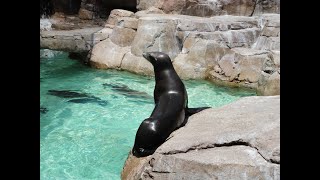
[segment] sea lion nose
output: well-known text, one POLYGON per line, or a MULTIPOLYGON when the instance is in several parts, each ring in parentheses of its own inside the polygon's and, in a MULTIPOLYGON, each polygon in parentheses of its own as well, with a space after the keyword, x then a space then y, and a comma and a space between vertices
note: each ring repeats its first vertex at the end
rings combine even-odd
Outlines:
POLYGON ((143 52, 142 54, 144 58, 147 58, 148 57, 148 53, 147 52, 143 52))

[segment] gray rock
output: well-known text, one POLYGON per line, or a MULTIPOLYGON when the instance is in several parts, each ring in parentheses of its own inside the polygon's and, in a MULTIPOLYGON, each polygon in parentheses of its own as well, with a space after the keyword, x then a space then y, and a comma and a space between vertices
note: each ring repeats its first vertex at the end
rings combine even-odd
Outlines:
POLYGON ((166 14, 161 10, 160 9, 153 7, 151 7, 146 10, 142 10, 135 13, 135 16, 139 18, 142 16, 145 16, 147 14, 166 14))
POLYGON ((65 31, 41 31, 40 34, 40 48, 45 48, 55 50, 59 50, 73 52, 79 52, 88 51, 92 48, 94 44, 98 42, 96 37, 96 39, 95 40, 94 34, 103 28, 100 27, 98 28, 89 28, 73 30, 65 31))
POLYGON ((118 19, 117 25, 118 27, 129 28, 135 30, 137 30, 138 24, 138 19, 129 17, 122 17, 118 19))
POLYGON ((279 52, 280 48, 280 37, 269 37, 269 38, 265 36, 259 36, 257 40, 252 46, 253 49, 262 50, 278 50, 279 52))
POLYGON ((132 44, 131 53, 137 56, 142 56, 142 52, 153 51, 161 51, 168 54, 172 59, 175 58, 180 51, 179 42, 175 35, 176 31, 176 23, 173 19, 158 17, 142 17, 139 19, 139 23, 136 36, 135 37, 132 44))
POLYGON ((203 79, 206 77, 206 73, 210 67, 214 67, 217 63, 221 56, 222 56, 230 51, 227 47, 216 42, 216 41, 199 38, 188 37, 184 42, 183 46, 182 53, 175 58, 173 62, 175 69, 181 78, 186 79, 203 79))
POLYGON ((149 75, 149 76, 154 74, 153 67, 150 62, 148 62, 145 58, 140 56, 136 56, 129 52, 128 54, 127 52, 123 59, 121 66, 121 70, 122 69, 132 72, 144 75, 149 75))
POLYGON ((258 16, 255 17, 258 18, 258 19, 260 23, 261 28, 265 27, 263 26, 270 27, 275 27, 280 28, 280 14, 276 14, 273 13, 269 14, 262 14, 258 16))
POLYGON ((137 0, 137 9, 140 10, 147 10, 149 8, 155 6, 153 7, 157 7, 157 6, 156 2, 157 4, 159 0, 137 0))
POLYGON ((233 77, 235 73, 238 73, 236 67, 238 66, 235 63, 235 58, 234 54, 227 54, 223 56, 218 63, 221 68, 222 72, 224 72, 224 75, 229 77, 231 76, 233 77))
POLYGON ((106 26, 109 27, 109 28, 114 26, 118 22, 119 18, 124 17, 134 17, 134 13, 130 11, 119 9, 115 9, 111 11, 109 16, 107 20, 106 26))
POLYGON ((260 95, 267 95, 265 96, 272 95, 280 95, 280 68, 279 70, 275 72, 271 75, 267 75, 267 77, 264 73, 264 76, 260 82, 259 80, 257 92, 260 95))
POLYGON ((121 65, 121 63, 126 53, 130 52, 130 47, 121 47, 113 43, 110 39, 106 39, 106 40, 100 42, 94 46, 91 53, 91 57, 90 61, 91 65, 97 68, 105 68, 103 69, 112 68, 119 69, 121 65))
POLYGON ((260 53, 248 55, 249 54, 244 54, 243 51, 244 49, 247 53, 248 51, 248 50, 241 48, 237 48, 239 49, 235 49, 237 53, 238 65, 238 69, 239 75, 238 80, 242 81, 244 80, 250 82, 256 82, 258 81, 262 70, 263 70, 263 66, 266 61, 268 61, 269 57, 269 54, 265 51, 261 51, 260 53))
POLYGON ((279 15, 280 11, 280 0, 257 0, 253 15, 258 15, 266 13, 278 13, 279 15))
POLYGON ((98 31, 93 34, 94 40, 93 38, 94 44, 95 44, 108 38, 112 32, 112 29, 108 28, 104 28, 98 31))
POLYGON ((206 17, 224 15, 228 14, 231 15, 244 16, 259 15, 265 13, 280 13, 280 0, 257 0, 257 2, 253 0, 240 0, 242 1, 236 0, 139 0, 137 3, 137 8, 140 10, 146 10, 150 8, 157 8, 163 10, 167 14, 181 14, 195 16, 206 17))
POLYGON ((272 56, 272 58, 275 65, 279 68, 280 68, 280 51, 273 50, 272 52, 271 50, 272 56))
POLYGON ((263 89, 259 90, 263 95, 267 80, 263 83, 257 83, 263 81, 264 77, 263 72, 270 75, 279 70, 280 66, 280 18, 279 14, 265 14, 255 17, 236 16, 226 15, 207 18, 191 16, 181 15, 136 13, 134 16, 130 13, 123 15, 119 11, 114 11, 113 15, 117 15, 111 35, 104 37, 109 37, 113 43, 119 46, 125 46, 130 47, 130 53, 127 53, 123 60, 121 68, 132 72, 153 75, 152 68, 142 57, 142 53, 148 51, 161 51, 169 54, 173 62, 174 67, 178 74, 183 79, 208 79, 213 82, 230 86, 240 86, 263 89), (120 17, 122 16, 133 16, 131 17, 120 17))
POLYGON ((134 37, 135 39, 136 31, 134 30, 129 28, 125 28, 117 26, 115 27, 114 27, 112 32, 110 36, 110 40, 114 43, 122 47, 126 46, 130 46, 133 41, 134 37))
POLYGON ((224 179, 280 179, 280 96, 270 96, 256 97, 246 97, 228 105, 214 109, 208 109, 191 116, 187 124, 183 127, 173 132, 164 144, 159 147, 154 154, 143 158, 135 158, 130 153, 123 170, 122 179, 224 179), (137 168, 132 164, 138 164, 137 168))
POLYGON ((261 34, 262 36, 271 37, 275 37, 279 36, 280 30, 280 28, 276 27, 265 27, 262 32, 261 34))
POLYGON ((258 27, 258 21, 254 18, 253 17, 235 16, 228 15, 222 16, 216 16, 209 18, 202 18, 190 16, 174 15, 179 18, 179 22, 178 29, 180 31, 189 31, 208 32, 221 31, 232 30, 236 30, 250 28, 258 27))

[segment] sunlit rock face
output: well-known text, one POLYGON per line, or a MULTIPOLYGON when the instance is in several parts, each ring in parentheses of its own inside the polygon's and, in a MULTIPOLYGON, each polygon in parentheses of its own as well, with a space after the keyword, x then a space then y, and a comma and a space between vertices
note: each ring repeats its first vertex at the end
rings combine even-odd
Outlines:
POLYGON ((117 53, 123 52, 122 55, 113 60, 111 56, 104 56, 94 55, 102 58, 94 59, 95 64, 106 64, 98 67, 114 67, 113 62, 118 62, 118 68, 141 74, 152 74, 152 69, 142 57, 142 52, 153 51, 159 51, 167 53, 170 57, 173 63, 175 69, 181 78, 186 79, 206 79, 221 84, 232 86, 239 86, 257 89, 259 94, 264 95, 275 95, 280 93, 280 76, 276 76, 275 72, 280 72, 280 14, 265 14, 250 17, 246 16, 234 16, 228 15, 209 17, 200 17, 183 15, 163 14, 155 14, 148 11, 140 11, 134 14, 133 12, 118 9, 112 11, 105 26, 107 28, 113 28, 111 35, 108 37, 116 46, 113 47, 117 53), (122 51, 123 47, 129 48, 129 51, 122 51))
POLYGON ((56 33, 41 32, 41 47, 69 49, 69 51, 92 51, 92 65, 101 68, 115 68, 148 75, 153 74, 152 70, 141 54, 147 51, 159 51, 169 54, 175 69, 182 79, 207 79, 216 83, 232 86, 239 86, 252 88, 257 90, 258 94, 265 95, 276 95, 280 93, 280 1, 223 0, 152 0, 148 1, 142 0, 136 2, 130 1, 102 1, 82 0, 78 12, 78 17, 65 16, 56 12, 52 21, 42 21, 40 29, 44 31, 49 30, 70 30, 84 27, 82 22, 90 22, 97 17, 96 11, 101 10, 105 3, 109 3, 110 8, 116 7, 123 3, 128 5, 127 9, 113 9, 99 31, 91 34, 90 41, 77 39, 78 35, 72 35, 67 31, 57 33, 62 36, 52 36, 56 33), (127 10, 136 3, 138 12, 127 10), (108 52, 116 56, 105 56, 103 52, 108 52), (98 45, 101 41, 102 45, 98 45))
POLYGON ((121 175, 121 179, 126 180, 130 180, 141 179, 146 180, 153 179, 157 180, 168 179, 199 179, 203 180, 222 179, 253 179, 276 180, 280 180, 280 96, 254 96, 252 97, 245 97, 235 102, 219 108, 210 108, 195 114, 190 117, 187 124, 172 133, 165 143, 158 147, 154 154, 142 158, 138 158, 129 153, 121 175))
POLYGON ((150 8, 155 8, 160 9, 167 14, 180 14, 205 17, 220 15, 229 15, 246 16, 257 15, 265 13, 280 13, 280 0, 137 0, 137 6, 138 10, 146 10, 150 8))

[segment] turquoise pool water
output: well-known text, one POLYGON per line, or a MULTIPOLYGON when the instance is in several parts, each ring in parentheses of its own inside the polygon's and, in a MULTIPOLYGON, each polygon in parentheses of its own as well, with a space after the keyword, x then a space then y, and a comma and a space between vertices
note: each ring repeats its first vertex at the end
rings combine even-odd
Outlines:
MULTIPOLYGON (((74 60, 69 59, 67 53, 44 50, 40 50, 40 176, 41 180, 58 179, 74 179, 78 180, 91 179, 118 180, 127 155, 133 145, 136 131, 142 120, 148 117, 153 109, 153 95, 154 81, 153 77, 146 77, 122 71, 92 69, 74 60)), ((217 86, 205 81, 190 81, 185 81, 189 97, 189 107, 207 106, 218 107, 233 102, 241 97, 255 95, 254 92, 241 89, 217 86)))

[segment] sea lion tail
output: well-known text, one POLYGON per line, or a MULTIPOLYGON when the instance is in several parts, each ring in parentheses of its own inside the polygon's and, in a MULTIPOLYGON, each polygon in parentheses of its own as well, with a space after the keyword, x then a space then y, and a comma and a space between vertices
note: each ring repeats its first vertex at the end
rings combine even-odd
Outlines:
POLYGON ((201 111, 212 107, 199 107, 197 108, 187 108, 186 113, 187 116, 190 116, 201 111))

